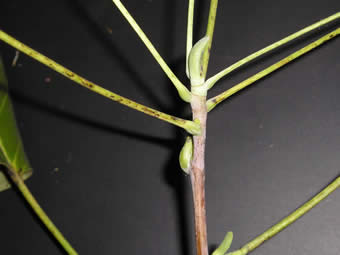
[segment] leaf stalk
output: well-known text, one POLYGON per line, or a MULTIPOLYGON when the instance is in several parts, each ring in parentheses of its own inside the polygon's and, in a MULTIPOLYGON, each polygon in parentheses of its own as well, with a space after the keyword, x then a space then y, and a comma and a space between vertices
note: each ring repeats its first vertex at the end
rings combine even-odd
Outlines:
POLYGON ((113 2, 134 30, 145 45, 149 51, 158 63, 162 69, 175 86, 181 98, 186 102, 190 102, 191 97, 191 93, 190 92, 187 88, 177 77, 172 71, 163 59, 151 42, 143 31, 125 7, 120 0, 112 0, 113 2))
POLYGON ((273 72, 286 65, 292 61, 305 54, 317 47, 337 36, 340 34, 340 27, 306 46, 274 64, 252 76, 238 84, 218 95, 208 100, 207 103, 208 112, 210 111, 223 101, 234 94, 248 86, 259 80, 273 72))
POLYGON ((218 81, 222 78, 236 69, 248 63, 256 58, 277 48, 303 35, 324 25, 336 20, 336 19, 340 18, 340 12, 337 13, 326 18, 309 26, 290 35, 252 54, 238 61, 232 65, 228 67, 206 80, 206 83, 209 89, 213 87, 217 81, 218 81))
POLYGON ((248 243, 244 245, 241 249, 227 254, 228 255, 245 255, 254 250, 264 242, 268 240, 290 225, 309 211, 323 200, 338 188, 340 187, 340 177, 338 177, 319 193, 292 213, 286 217, 257 237, 248 243))
POLYGON ((142 112, 148 115, 159 119, 180 127, 184 129, 191 134, 196 135, 200 133, 199 126, 198 124, 191 121, 176 117, 151 108, 143 105, 119 95, 104 88, 86 79, 66 68, 49 58, 45 56, 12 37, 4 32, 5 31, 0 30, 0 40, 2 40, 11 46, 33 58, 43 64, 71 80, 88 89, 109 99, 117 102, 135 110, 142 112))

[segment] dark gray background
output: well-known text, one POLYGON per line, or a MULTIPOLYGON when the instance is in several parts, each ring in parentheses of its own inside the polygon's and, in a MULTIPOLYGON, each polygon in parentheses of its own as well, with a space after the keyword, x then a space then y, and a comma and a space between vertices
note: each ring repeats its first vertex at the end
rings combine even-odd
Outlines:
MULTIPOLYGON (((33 177, 26 183, 48 214, 80 254, 177 255, 194 255, 193 223, 189 180, 179 169, 177 157, 186 135, 182 130, 117 104, 92 93, 20 53, 17 67, 10 67, 16 51, 2 42, 0 48, 4 58, 18 121, 27 152, 35 171, 33 177)), ((234 233, 233 250, 237 249, 309 199, 340 174, 340 104, 339 100, 340 46, 339 38, 330 42, 229 99, 209 114, 207 142, 207 208, 209 245, 212 249, 231 229, 234 233)), ((96 1, 26 1, 12 0, 1 3, 0 26, 6 32, 83 76, 115 92, 149 106, 182 117, 190 118, 188 105, 178 99, 174 88, 110 0, 96 1)), ((243 57, 281 38, 340 10, 340 1, 287 0, 283 1, 220 1, 209 72, 209 76, 243 57)), ((252 253, 256 255, 318 254, 335 255, 340 253, 340 192, 336 191, 306 216, 252 253)), ((181 80, 188 84, 184 75, 187 1, 173 0, 124 0, 125 4, 181 80)), ((0 254, 63 254, 14 190, 0 193, 0 254)), ((329 26, 248 65, 224 79, 209 93, 209 97, 221 92, 330 31, 329 26)), ((197 6, 195 41, 204 35, 209 1, 200 0, 197 6)))

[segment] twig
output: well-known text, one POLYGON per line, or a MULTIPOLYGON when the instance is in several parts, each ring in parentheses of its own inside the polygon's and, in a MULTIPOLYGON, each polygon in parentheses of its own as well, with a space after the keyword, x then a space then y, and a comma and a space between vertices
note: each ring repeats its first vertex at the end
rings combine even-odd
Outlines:
POLYGON ((193 196, 195 221, 196 251, 198 255, 208 255, 207 231, 206 216, 205 189, 205 151, 206 129, 207 110, 206 109, 206 98, 202 96, 198 96, 193 94, 191 103, 193 114, 193 119, 199 120, 201 127, 201 135, 193 137, 194 150, 190 173, 193 196))
MULTIPOLYGON (((200 122, 201 130, 201 134, 193 137, 194 146, 194 150, 190 173, 194 204, 195 224, 196 250, 197 255, 208 255, 207 227, 206 214, 205 191, 205 151, 207 110, 206 105, 206 95, 197 95, 193 93, 192 94, 191 106, 194 120, 198 120, 200 122)), ((200 64, 200 70, 202 70, 201 76, 203 81, 203 84, 196 84, 204 87, 204 81, 209 60, 211 43, 212 45, 214 27, 218 0, 211 0, 206 36, 209 40, 208 45, 203 55, 203 59, 199 60, 200 64)), ((192 93, 194 87, 191 80, 192 88, 192 93)))

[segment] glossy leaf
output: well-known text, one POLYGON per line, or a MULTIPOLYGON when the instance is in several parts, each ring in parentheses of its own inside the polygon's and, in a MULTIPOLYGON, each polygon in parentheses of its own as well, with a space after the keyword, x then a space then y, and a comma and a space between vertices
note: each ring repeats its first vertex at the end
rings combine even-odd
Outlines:
MULTIPOLYGON (((31 176, 32 170, 25 154, 19 132, 16 123, 14 114, 11 102, 9 97, 8 90, 8 84, 2 60, 0 56, 0 164, 7 168, 17 172, 24 180, 31 176)), ((4 173, 0 170, 0 191, 6 190, 10 187, 10 183, 4 173)))

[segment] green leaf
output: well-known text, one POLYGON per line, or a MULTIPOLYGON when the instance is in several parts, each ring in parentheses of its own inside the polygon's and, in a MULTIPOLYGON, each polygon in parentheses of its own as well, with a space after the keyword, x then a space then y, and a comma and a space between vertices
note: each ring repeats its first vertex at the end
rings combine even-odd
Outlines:
MULTIPOLYGON (((32 175, 32 169, 27 159, 16 123, 14 114, 8 92, 8 84, 1 56, 0 57, 0 164, 12 171, 16 171, 23 179, 26 179, 32 175)), ((4 173, 0 170, 0 191, 6 190, 10 187, 10 183, 4 173)))

